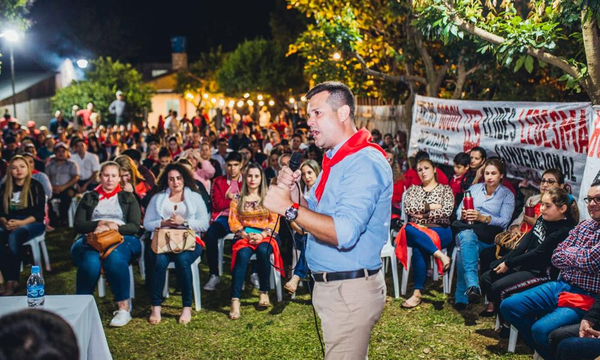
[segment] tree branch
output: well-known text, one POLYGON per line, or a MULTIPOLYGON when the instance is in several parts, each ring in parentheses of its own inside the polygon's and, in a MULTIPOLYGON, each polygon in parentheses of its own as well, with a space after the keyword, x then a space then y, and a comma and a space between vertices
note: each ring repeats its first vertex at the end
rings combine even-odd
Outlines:
POLYGON ((374 70, 368 67, 364 59, 357 53, 355 52, 351 55, 356 58, 362 66, 363 70, 366 74, 374 76, 394 83, 398 83, 402 82, 410 85, 411 82, 419 82, 423 84, 427 84, 427 80, 425 78, 418 76, 402 76, 385 74, 385 73, 374 70))
MULTIPOLYGON (((472 23, 466 21, 459 16, 453 6, 447 1, 443 1, 444 5, 448 8, 449 14, 451 18, 460 29, 495 45, 499 45, 507 41, 502 37, 478 27, 472 23)), ((543 50, 527 46, 527 54, 537 58, 561 69, 574 78, 579 78, 581 75, 577 68, 571 65, 565 60, 559 57, 549 53, 543 50)))

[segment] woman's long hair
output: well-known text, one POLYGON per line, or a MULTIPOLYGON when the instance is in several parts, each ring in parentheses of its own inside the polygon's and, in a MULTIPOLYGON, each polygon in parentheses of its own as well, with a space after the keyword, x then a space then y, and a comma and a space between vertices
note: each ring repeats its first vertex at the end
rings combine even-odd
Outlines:
MULTIPOLYGON (((321 169, 320 165, 314 160, 305 160, 301 165, 299 168, 301 169, 305 166, 307 166, 311 168, 317 177, 318 177, 319 173, 320 173, 321 169)), ((302 191, 304 191, 304 190, 307 185, 304 181, 302 177, 300 179, 300 183, 302 191)))
POLYGON ((180 173, 182 177, 184 182, 184 186, 189 188, 193 191, 198 192, 198 189, 196 185, 195 181, 191 172, 183 163, 169 163, 161 172, 156 182, 158 192, 165 191, 168 187, 168 173, 174 170, 180 173))
POLYGON ((30 190, 32 174, 32 170, 29 166, 29 164, 25 158, 20 155, 16 155, 10 160, 6 176, 5 187, 5 191, 3 195, 3 202, 4 208, 7 213, 10 211, 10 205, 14 190, 15 186, 15 181, 12 176, 11 166, 17 161, 23 161, 28 169, 28 172, 24 180, 21 192, 20 200, 20 204, 21 208, 26 208, 33 203, 33 198, 30 190))
POLYGON ((243 213, 244 209, 244 205, 246 201, 246 198, 250 193, 247 183, 247 177, 250 169, 258 169, 260 173, 261 179, 261 183, 258 190, 260 199, 259 202, 259 207, 262 207, 263 200, 265 195, 266 195, 267 189, 266 179, 262 168, 260 165, 254 162, 250 162, 244 169, 243 176, 242 186, 238 203, 237 208, 238 213, 243 213))
POLYGON ((134 188, 139 182, 143 182, 145 179, 139 171, 133 160, 127 155, 119 155, 114 161, 120 166, 121 172, 128 172, 131 178, 131 182, 134 188))

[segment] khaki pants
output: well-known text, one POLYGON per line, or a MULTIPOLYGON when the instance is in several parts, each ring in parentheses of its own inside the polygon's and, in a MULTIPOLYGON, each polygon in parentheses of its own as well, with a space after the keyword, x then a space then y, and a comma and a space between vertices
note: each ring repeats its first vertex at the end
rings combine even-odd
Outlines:
POLYGON ((325 360, 363 360, 367 358, 370 338, 372 329, 381 316, 385 304, 386 292, 386 287, 383 274, 381 270, 377 274, 364 278, 327 282, 315 282, 313 297, 313 303, 321 322, 325 344, 325 360))

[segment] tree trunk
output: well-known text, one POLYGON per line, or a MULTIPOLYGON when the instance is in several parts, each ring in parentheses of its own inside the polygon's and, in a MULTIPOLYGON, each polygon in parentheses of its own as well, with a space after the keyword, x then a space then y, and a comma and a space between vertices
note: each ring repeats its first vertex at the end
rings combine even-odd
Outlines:
POLYGON ((588 76, 582 82, 582 87, 584 87, 594 105, 600 105, 600 42, 595 14, 588 14, 588 10, 586 7, 582 12, 582 34, 588 69, 588 76))

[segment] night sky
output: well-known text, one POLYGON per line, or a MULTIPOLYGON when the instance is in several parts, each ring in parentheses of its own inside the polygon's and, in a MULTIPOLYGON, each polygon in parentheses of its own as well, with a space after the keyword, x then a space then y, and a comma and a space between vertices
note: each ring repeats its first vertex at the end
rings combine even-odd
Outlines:
MULTIPOLYGON (((94 58, 100 55, 107 55, 136 64, 142 62, 171 62, 170 37, 175 36, 186 36, 188 40, 187 53, 191 61, 201 52, 220 45, 224 51, 231 51, 243 40, 259 37, 270 38, 269 16, 276 6, 277 0, 241 1, 228 1, 224 0, 202 1, 169 0, 162 1, 122 0, 37 0, 31 10, 30 17, 35 24, 26 32, 26 39, 15 47, 15 61, 17 70, 33 70, 50 69, 66 57, 94 58)), ((3 41, 1 45, 4 54, 2 78, 9 73, 8 50, 3 41)))

